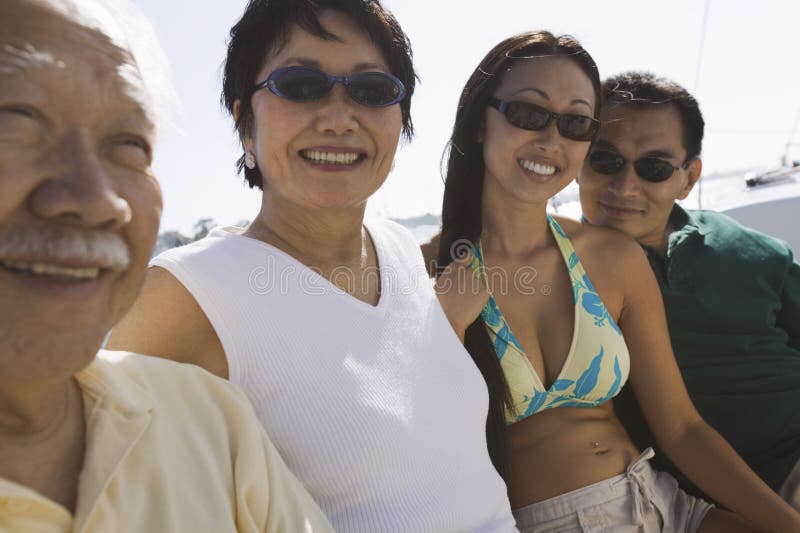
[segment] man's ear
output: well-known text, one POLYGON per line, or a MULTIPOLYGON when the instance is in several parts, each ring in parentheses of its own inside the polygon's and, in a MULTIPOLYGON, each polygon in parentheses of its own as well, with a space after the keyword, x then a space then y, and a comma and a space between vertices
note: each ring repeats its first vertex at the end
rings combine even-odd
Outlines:
POLYGON ((689 165, 686 172, 686 182, 680 192, 677 199, 682 200, 686 198, 700 178, 702 171, 702 162, 700 158, 695 158, 689 165))

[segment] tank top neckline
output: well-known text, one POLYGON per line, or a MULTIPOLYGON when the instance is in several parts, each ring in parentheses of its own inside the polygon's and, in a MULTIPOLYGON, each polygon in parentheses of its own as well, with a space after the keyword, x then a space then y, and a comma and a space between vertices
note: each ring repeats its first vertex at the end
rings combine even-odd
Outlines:
POLYGON ((352 306, 368 312, 383 314, 388 306, 389 294, 389 287, 386 273, 382 267, 388 264, 384 245, 377 236, 381 232, 370 230, 371 223, 364 220, 362 224, 369 236, 375 248, 377 267, 380 279, 380 291, 378 301, 375 305, 362 301, 333 283, 311 267, 300 261, 285 251, 267 242, 243 234, 244 228, 236 226, 227 226, 214 228, 211 233, 224 238, 235 238, 242 239, 281 258, 290 265, 297 268, 299 275, 308 277, 312 283, 321 285, 325 289, 326 294, 335 295, 352 306))

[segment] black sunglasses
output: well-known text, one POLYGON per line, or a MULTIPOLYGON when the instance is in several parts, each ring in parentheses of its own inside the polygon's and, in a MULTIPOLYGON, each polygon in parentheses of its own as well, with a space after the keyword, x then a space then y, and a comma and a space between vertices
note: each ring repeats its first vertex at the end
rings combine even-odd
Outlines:
MULTIPOLYGON (((654 156, 646 156, 633 161, 633 167, 639 177, 649 182, 662 182, 670 178, 676 170, 688 168, 690 161, 686 161, 680 166, 675 166, 667 160, 654 156)), ((600 174, 609 175, 619 173, 628 161, 616 152, 609 150, 596 150, 591 153, 588 158, 589 166, 596 172, 600 174)))
POLYGON ((534 131, 544 129, 552 120, 556 120, 557 129, 560 135, 568 139, 583 142, 592 140, 600 125, 599 121, 591 117, 578 114, 558 114, 538 105, 532 103, 519 101, 504 101, 497 98, 491 98, 488 103, 506 116, 507 121, 518 128, 534 131))
POLYGON ((290 66, 277 69, 268 75, 266 80, 256 85, 253 91, 267 88, 276 95, 294 102, 304 103, 318 101, 327 95, 336 83, 343 84, 349 96, 357 103, 369 107, 387 107, 402 101, 405 95, 405 87, 399 79, 387 73, 374 71, 359 73, 352 76, 333 76, 317 69, 303 66, 290 66))

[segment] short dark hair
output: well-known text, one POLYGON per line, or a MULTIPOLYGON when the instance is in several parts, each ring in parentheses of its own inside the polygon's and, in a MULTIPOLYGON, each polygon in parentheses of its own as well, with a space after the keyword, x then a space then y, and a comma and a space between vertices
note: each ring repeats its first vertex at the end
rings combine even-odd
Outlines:
POLYGON ((607 109, 618 105, 626 105, 647 107, 665 104, 673 105, 677 110, 681 118, 683 134, 683 144, 687 154, 686 161, 690 161, 700 157, 705 123, 697 101, 685 88, 673 81, 646 71, 628 71, 608 78, 603 83, 603 92, 605 103, 607 109))
MULTIPOLYGON (((364 30, 386 59, 391 73, 402 81, 406 90, 405 98, 400 102, 404 137, 409 140, 413 135, 413 126, 410 114, 410 103, 415 87, 416 76, 413 66, 410 42, 393 15, 376 0, 250 0, 243 15, 230 31, 230 38, 224 68, 221 103, 233 117, 234 102, 239 101, 239 115, 235 122, 235 128, 241 141, 249 133, 253 123, 253 113, 251 101, 257 76, 267 57, 285 45, 293 26, 297 26, 321 39, 337 41, 339 37, 326 30, 319 21, 321 11, 328 9, 336 10, 349 16, 364 30)), ((259 170, 246 168, 243 155, 237 162, 238 172, 243 172, 248 186, 263 189, 263 178, 259 170)))
MULTIPOLYGON (((546 30, 519 34, 504 40, 491 49, 471 75, 462 92, 450 141, 442 214, 442 229, 438 259, 437 271, 441 272, 454 259, 452 250, 465 242, 476 243, 482 231, 481 208, 485 167, 482 143, 476 138, 484 123, 485 112, 489 101, 502 81, 504 75, 514 63, 536 57, 562 57, 574 60, 592 83, 595 96, 594 118, 599 118, 601 102, 601 85, 598 69, 593 59, 574 37, 567 35, 555 36, 546 30)), ((508 386, 483 320, 479 317, 466 329, 465 346, 486 380, 490 396, 489 415, 487 419, 487 443, 494 466, 504 479, 508 479, 508 455, 504 409, 513 407, 508 386)))

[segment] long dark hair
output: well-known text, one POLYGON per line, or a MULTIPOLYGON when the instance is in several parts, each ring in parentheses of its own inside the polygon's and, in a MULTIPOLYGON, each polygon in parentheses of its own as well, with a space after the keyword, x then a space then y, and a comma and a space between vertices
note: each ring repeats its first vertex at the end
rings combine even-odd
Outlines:
MULTIPOLYGON (((597 119, 600 113, 601 87, 598 69, 593 59, 573 37, 566 35, 557 37, 546 30, 519 34, 502 41, 487 54, 470 77, 462 92, 450 141, 442 214, 442 228, 437 269, 439 273, 458 255, 457 250, 463 244, 477 242, 482 230, 481 206, 485 165, 483 158, 482 143, 477 140, 477 135, 483 125, 485 109, 507 70, 516 62, 535 57, 559 56, 572 58, 590 79, 594 88, 596 105, 594 115, 597 119)), ((490 403, 486 427, 488 447, 493 464, 502 477, 508 481, 509 459, 504 409, 513 408, 508 385, 483 320, 479 317, 468 328, 465 335, 465 346, 483 375, 489 389, 490 403)))

